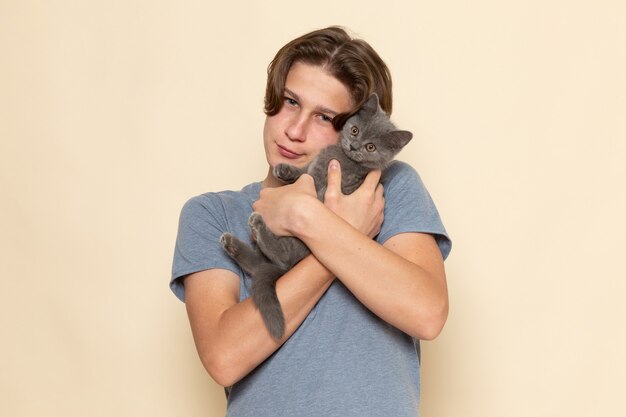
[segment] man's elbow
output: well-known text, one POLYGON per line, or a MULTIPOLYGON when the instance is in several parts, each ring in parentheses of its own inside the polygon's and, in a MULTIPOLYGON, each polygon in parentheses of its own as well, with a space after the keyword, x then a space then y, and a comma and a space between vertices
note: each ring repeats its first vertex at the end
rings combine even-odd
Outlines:
POLYGON ((436 309, 429 314, 427 319, 425 319, 420 327, 419 332, 419 339, 428 341, 433 340, 438 337, 442 330, 447 320, 448 314, 448 306, 446 302, 445 304, 436 309))
POLYGON ((218 384, 224 387, 230 387, 242 377, 237 374, 236 370, 227 355, 214 354, 212 355, 201 355, 201 361, 204 367, 214 381, 218 384))

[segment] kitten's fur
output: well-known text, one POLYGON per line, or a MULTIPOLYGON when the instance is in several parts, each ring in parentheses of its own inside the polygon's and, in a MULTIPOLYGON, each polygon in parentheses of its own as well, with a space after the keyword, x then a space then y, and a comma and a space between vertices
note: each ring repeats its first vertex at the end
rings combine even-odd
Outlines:
MULTIPOLYGON (((350 194, 360 186, 369 172, 374 169, 384 169, 394 157, 412 138, 411 132, 396 129, 385 112, 379 107, 378 98, 374 93, 359 111, 347 119, 341 131, 339 142, 324 149, 318 155, 307 167, 299 168, 286 164, 279 164, 273 168, 274 176, 285 183, 294 183, 304 172, 313 176, 319 200, 323 200, 327 185, 327 172, 329 163, 333 158, 340 162, 343 194, 350 194)), ((222 245, 228 254, 253 278, 252 291, 252 298, 260 312, 271 335, 278 340, 284 335, 284 318, 275 289, 275 281, 289 270, 310 252, 303 242, 294 237, 278 237, 268 230, 260 215, 253 212, 249 219, 252 239, 256 242, 254 249, 231 234, 226 232, 221 238, 222 245)))

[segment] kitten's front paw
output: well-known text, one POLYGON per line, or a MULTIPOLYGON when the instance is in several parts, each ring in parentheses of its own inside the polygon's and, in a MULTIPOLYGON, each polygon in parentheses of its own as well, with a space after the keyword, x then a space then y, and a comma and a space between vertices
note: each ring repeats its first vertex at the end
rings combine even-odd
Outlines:
POLYGON ((295 167, 288 164, 280 163, 274 167, 273 172, 275 177, 283 182, 288 184, 294 182, 298 179, 300 175, 300 171, 295 167))

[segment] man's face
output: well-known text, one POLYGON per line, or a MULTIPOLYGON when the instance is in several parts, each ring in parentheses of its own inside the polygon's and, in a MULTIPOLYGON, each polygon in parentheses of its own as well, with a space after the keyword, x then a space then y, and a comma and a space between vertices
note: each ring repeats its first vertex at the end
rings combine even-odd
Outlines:
POLYGON ((264 144, 266 156, 270 169, 279 163, 285 163, 300 167, 307 165, 321 150, 329 145, 337 143, 340 134, 333 129, 332 118, 338 114, 349 111, 353 104, 348 88, 321 67, 302 63, 294 63, 291 68, 286 79, 283 105, 276 115, 267 117, 264 126, 264 144))

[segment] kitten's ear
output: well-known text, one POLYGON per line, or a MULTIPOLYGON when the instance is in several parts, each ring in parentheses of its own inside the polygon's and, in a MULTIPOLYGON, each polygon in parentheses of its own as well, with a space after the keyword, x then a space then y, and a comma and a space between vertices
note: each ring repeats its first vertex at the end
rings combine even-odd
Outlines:
POLYGON ((374 114, 378 111, 379 105, 379 99, 376 93, 373 93, 367 100, 363 106, 362 105, 362 110, 370 114, 374 114))
POLYGON ((402 130, 395 130, 388 133, 387 134, 385 139, 389 142, 394 149, 400 150, 412 139, 413 135, 410 131, 402 130))

